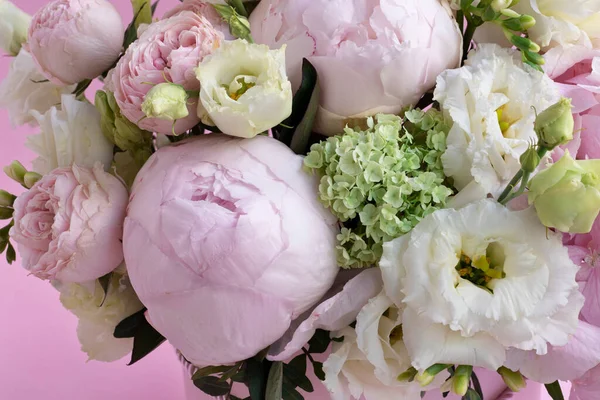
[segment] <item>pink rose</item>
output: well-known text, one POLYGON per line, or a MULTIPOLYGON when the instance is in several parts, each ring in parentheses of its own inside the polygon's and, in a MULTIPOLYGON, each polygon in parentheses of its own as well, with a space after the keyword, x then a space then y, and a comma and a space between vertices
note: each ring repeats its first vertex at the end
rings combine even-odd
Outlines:
POLYGON ((157 133, 170 134, 173 130, 177 135, 190 129, 200 121, 196 112, 198 98, 190 99, 188 107, 190 116, 176 121, 174 127, 172 121, 154 118, 146 118, 142 110, 142 105, 145 96, 154 85, 167 81, 182 85, 186 90, 195 91, 199 90, 200 85, 193 71, 205 57, 219 47, 224 35, 216 30, 207 19, 190 11, 183 11, 170 18, 149 25, 136 42, 132 43, 115 68, 107 78, 107 89, 112 91, 123 115, 141 128, 157 133))
POLYGON ((462 37, 445 0, 382 0, 360 1, 302 0, 262 0, 249 18, 255 42, 278 48, 287 43, 287 71, 294 88, 300 85, 302 59, 307 58, 317 69, 322 90, 315 130, 327 134, 341 133, 345 123, 379 113, 397 113, 405 107, 416 103, 424 93, 435 85, 436 78, 444 69, 458 67, 461 53, 462 37))
POLYGON ((111 67, 121 52, 124 32, 123 23, 119 14, 112 4, 105 0, 55 0, 41 9, 34 15, 29 30, 29 38, 26 46, 44 75, 55 84, 73 84, 88 79, 92 79, 98 76, 111 67))
POLYGON ((96 279, 114 270, 123 260, 123 255, 121 239, 128 198, 127 190, 117 178, 105 172, 101 165, 97 164, 93 169, 76 166, 56 169, 46 175, 29 190, 18 197, 14 205, 14 225, 10 231, 11 239, 17 243, 24 268, 41 279, 58 280, 64 282, 84 282, 96 279))
POLYGON ((163 15, 163 19, 172 17, 183 11, 190 11, 195 13, 204 17, 212 24, 214 28, 223 33, 225 39, 229 40, 233 38, 229 30, 229 26, 221 16, 216 11, 212 4, 225 4, 225 0, 183 0, 183 1, 163 15))
POLYGON ((337 273, 335 246, 338 230, 336 220, 317 200, 318 181, 302 171, 302 158, 274 139, 262 136, 244 140, 217 134, 210 134, 162 148, 150 158, 137 177, 133 189, 124 231, 124 253, 131 281, 141 301, 148 309, 149 321, 191 362, 199 366, 227 364, 252 357, 284 335, 291 322, 317 302, 331 286, 337 273))
MULTIPOLYGON (((575 131, 574 140, 564 147, 579 159, 594 158, 600 158, 600 50, 595 50, 580 46, 570 46, 565 48, 560 47, 550 50, 545 56, 546 60, 545 71, 557 84, 563 96, 572 98, 573 112, 575 123, 575 131)), ((564 152, 559 150, 552 154, 555 159, 560 158, 564 152)))

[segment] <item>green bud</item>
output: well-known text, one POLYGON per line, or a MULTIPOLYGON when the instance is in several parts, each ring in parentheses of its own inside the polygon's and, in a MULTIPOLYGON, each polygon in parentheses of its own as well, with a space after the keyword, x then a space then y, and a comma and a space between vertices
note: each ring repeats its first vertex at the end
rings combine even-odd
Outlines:
POLYGON ((513 31, 521 31, 522 29, 521 22, 520 24, 519 18, 508 18, 510 19, 502 20, 502 26, 507 29, 513 31))
POLYGON ((520 36, 513 34, 511 34, 509 38, 510 42, 518 48, 522 50, 527 50, 533 52, 538 52, 541 50, 540 49, 539 45, 532 41, 528 38, 520 36))
POLYGON ((526 381, 522 374, 517 371, 513 371, 505 367, 500 367, 497 371, 501 376, 504 382, 513 392, 517 392, 526 387, 526 381))
POLYGON ((543 56, 538 53, 531 52, 526 50, 522 51, 522 52, 526 60, 537 65, 543 65, 545 64, 545 60, 543 56))
POLYGON ((536 22, 535 18, 533 16, 527 15, 521 15, 519 18, 521 25, 522 29, 520 30, 527 30, 535 26, 536 22))
POLYGON ((496 12, 500 12, 505 9, 506 9, 511 6, 510 5, 512 0, 492 0, 491 5, 491 6, 496 12))
POLYGON ((518 18, 522 15, 513 10, 508 8, 505 8, 500 11, 501 14, 508 17, 512 19, 514 18, 518 18))
POLYGON ((176 84, 167 82, 158 84, 151 89, 146 95, 141 107, 145 115, 149 118, 156 118, 171 121, 175 121, 187 117, 189 114, 187 100, 188 102, 189 96, 183 86, 176 84))
POLYGON ((254 42, 251 35, 250 25, 248 19, 244 17, 239 15, 235 15, 229 20, 230 32, 233 36, 238 38, 247 40, 248 42, 252 43, 254 42))
POLYGON ((398 381, 403 382, 409 382, 414 380, 418 372, 414 367, 412 367, 400 374, 397 378, 398 381))
POLYGON ((25 187, 29 188, 29 189, 35 185, 42 177, 43 176, 33 171, 29 171, 25 173, 23 182, 25 187))
POLYGON ((415 380, 423 387, 428 385, 434 380, 436 375, 443 371, 451 366, 447 364, 435 364, 427 369, 423 372, 416 375, 415 380))
POLYGON ((573 139, 574 121, 571 110, 571 99, 563 97, 556 103, 549 107, 537 116, 534 124, 534 128, 538 136, 540 145, 550 150, 556 147, 567 143, 573 139))
POLYGON ((7 176, 19 183, 22 184, 24 183, 24 177, 27 172, 25 168, 21 163, 17 161, 13 161, 9 166, 4 167, 4 171, 7 176))
POLYGON ((4 190, 0 190, 0 206, 5 207, 12 207, 16 198, 16 196, 12 195, 12 194, 4 190))
POLYGON ((528 202, 534 205, 537 214, 542 224, 548 227, 555 228, 566 233, 588 233, 600 211, 600 159, 580 160, 574 160, 567 150, 560 160, 536 175, 529 183, 528 202))
POLYGON ((534 147, 530 147, 520 156, 521 169, 525 172, 533 173, 539 164, 541 159, 537 151, 534 147))
POLYGON ((463 365, 457 367, 455 373, 453 377, 452 389, 453 393, 454 393, 460 396, 464 396, 467 392, 469 385, 473 368, 472 366, 461 366, 463 365))
POLYGON ((518 3, 519 5, 520 0, 512 0, 511 5, 510 3, 510 7, 513 7, 517 5, 518 3))
POLYGON ((224 4, 212 4, 212 5, 217 12, 224 20, 228 22, 236 12, 234 8, 232 6, 224 4))

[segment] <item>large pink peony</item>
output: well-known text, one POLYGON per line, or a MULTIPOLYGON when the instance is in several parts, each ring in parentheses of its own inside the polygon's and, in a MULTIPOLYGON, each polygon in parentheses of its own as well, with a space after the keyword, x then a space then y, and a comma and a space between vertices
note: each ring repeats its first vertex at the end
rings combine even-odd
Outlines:
POLYGON ((274 139, 262 136, 247 140, 212 134, 163 148, 153 155, 140 172, 134 185, 124 232, 125 259, 134 289, 148 310, 148 317, 154 327, 193 363, 200 366, 225 364, 249 358, 269 346, 284 334, 293 320, 316 303, 331 286, 338 270, 335 253, 336 221, 317 200, 317 181, 302 171, 302 158, 274 139))
POLYGON ((121 52, 124 32, 123 22, 117 10, 107 0, 55 0, 38 11, 33 17, 29 30, 29 35, 27 47, 40 69, 48 79, 57 84, 72 84, 88 79, 92 79, 98 76, 111 67, 121 52))
POLYGON ((112 271, 123 262, 123 251, 121 242, 123 222, 125 216, 128 198, 127 190, 117 178, 105 172, 102 166, 98 164, 92 169, 76 166, 57 169, 46 175, 29 190, 18 197, 14 204, 14 225, 10 231, 10 237, 17 243, 22 260, 23 267, 39 278, 79 283, 96 279, 112 271))
POLYGON ((228 24, 217 12, 213 6, 213 4, 226 4, 224 0, 183 0, 183 1, 168 11, 163 16, 163 18, 169 18, 183 11, 191 11, 206 18, 213 26, 215 28, 224 34, 225 39, 234 39, 230 33, 228 24))
POLYGON ((154 118, 146 118, 141 108, 145 96, 154 85, 167 81, 182 85, 186 90, 197 91, 200 85, 195 75, 194 70, 205 56, 213 52, 220 44, 223 39, 223 34, 215 29, 207 19, 190 11, 183 11, 173 16, 149 25, 136 42, 132 43, 117 65, 107 78, 107 89, 112 91, 123 115, 141 128, 154 132, 168 134, 173 131, 178 134, 189 130, 200 121, 196 114, 198 98, 189 99, 189 116, 176 122, 174 128, 172 121, 154 118))
POLYGON ((327 134, 341 133, 345 123, 381 112, 396 113, 405 107, 416 103, 423 94, 434 86, 436 78, 444 69, 457 67, 460 59, 462 37, 445 0, 262 0, 250 17, 253 39, 277 49, 286 42, 287 71, 294 88, 300 85, 302 59, 307 58, 317 69, 322 90, 320 106, 315 128, 319 132, 327 134))

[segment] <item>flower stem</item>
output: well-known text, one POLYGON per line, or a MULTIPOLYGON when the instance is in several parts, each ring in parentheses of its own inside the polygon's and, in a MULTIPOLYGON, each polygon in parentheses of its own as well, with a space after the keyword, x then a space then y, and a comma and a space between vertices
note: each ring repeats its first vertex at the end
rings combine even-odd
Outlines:
POLYGON ((478 25, 474 21, 473 19, 468 16, 468 13, 466 13, 465 16, 467 20, 467 26, 463 36, 463 52, 462 61, 464 62, 467 58, 468 54, 475 31, 478 25))
MULTIPOLYGON (((523 183, 521 185, 518 192, 514 196, 510 196, 510 195, 515 187, 521 180, 524 176, 524 172, 521 168, 515 175, 501 194, 498 198, 498 202, 504 205, 510 200, 515 197, 523 193, 526 185, 529 178, 530 173, 527 173, 523 183)), ((538 154, 541 160, 549 150, 545 147, 540 146, 537 150, 538 154)))

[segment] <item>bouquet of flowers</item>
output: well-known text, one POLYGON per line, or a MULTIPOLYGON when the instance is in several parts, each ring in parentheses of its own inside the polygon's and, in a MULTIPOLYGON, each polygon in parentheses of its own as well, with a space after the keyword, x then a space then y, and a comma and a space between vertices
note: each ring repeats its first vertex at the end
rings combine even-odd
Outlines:
POLYGON ((40 133, 27 138, 27 146, 38 155, 29 168, 15 160, 3 171, 26 189, 22 194, 0 191, 0 250, 12 264, 18 251, 23 267, 33 276, 48 281, 59 291, 62 304, 79 318, 77 336, 90 359, 111 362, 131 354, 130 363, 138 362, 167 339, 191 370, 191 379, 200 392, 223 399, 286 400, 325 398, 315 394, 321 381, 332 399, 372 400, 438 398, 457 395, 467 400, 483 400, 486 389, 476 374, 500 377, 512 393, 523 389, 528 381, 544 383, 552 400, 564 399, 559 381, 571 381, 571 400, 600 400, 600 209, 600 1, 526 0, 183 0, 159 18, 150 0, 131 0, 134 18, 127 27, 108 0, 53 0, 31 17, 6 0, 0 0, 0 46, 15 59, 0 87, 0 105, 8 109, 13 125, 35 125, 40 133))

